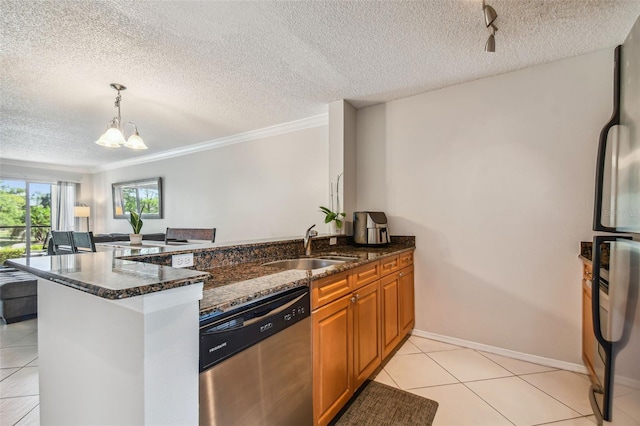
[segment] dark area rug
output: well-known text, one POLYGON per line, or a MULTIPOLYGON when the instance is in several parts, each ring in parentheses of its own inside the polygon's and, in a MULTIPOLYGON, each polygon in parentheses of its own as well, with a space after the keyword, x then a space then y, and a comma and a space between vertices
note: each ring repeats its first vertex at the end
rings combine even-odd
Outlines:
POLYGON ((404 425, 414 425, 431 426, 438 406, 437 402, 373 381, 368 381, 349 402, 330 424, 337 426, 355 425, 359 426, 404 425))

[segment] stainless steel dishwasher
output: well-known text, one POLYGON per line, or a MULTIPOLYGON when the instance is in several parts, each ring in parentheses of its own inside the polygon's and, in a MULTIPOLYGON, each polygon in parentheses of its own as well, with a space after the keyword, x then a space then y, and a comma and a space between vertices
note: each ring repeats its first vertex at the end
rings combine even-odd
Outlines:
POLYGON ((200 318, 200 425, 267 425, 288 426, 309 425, 313 424, 312 397, 311 333, 309 290, 305 287, 282 292, 226 313, 200 318))

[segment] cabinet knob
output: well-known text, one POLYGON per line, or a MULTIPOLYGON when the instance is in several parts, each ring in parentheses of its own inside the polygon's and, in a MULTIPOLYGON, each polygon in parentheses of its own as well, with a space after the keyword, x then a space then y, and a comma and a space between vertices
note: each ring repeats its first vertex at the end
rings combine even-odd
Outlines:
POLYGON ((355 296, 350 299, 352 303, 355 303, 356 301, 356 297, 355 296))
POLYGON ((358 294, 355 295, 356 300, 359 300, 360 299, 360 295, 358 294))
POLYGON ((403 274, 405 273, 401 272, 397 274, 399 275, 397 276, 401 277, 405 275, 403 274))

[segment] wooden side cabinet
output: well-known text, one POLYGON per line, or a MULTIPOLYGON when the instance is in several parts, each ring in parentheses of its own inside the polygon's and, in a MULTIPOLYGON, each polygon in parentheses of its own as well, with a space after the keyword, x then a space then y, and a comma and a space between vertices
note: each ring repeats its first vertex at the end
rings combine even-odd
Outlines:
POLYGON ((596 355, 597 346, 593 328, 592 305, 592 265, 584 261, 583 268, 582 293, 582 358, 591 376, 595 378, 594 363, 594 358, 596 355))

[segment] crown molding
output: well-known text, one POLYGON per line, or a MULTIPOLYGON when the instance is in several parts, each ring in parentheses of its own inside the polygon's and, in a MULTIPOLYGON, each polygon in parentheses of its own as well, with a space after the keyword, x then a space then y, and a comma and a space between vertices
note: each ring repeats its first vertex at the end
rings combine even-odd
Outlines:
POLYGON ((46 163, 34 162, 21 160, 9 159, 0 158, 0 166, 4 165, 20 167, 26 167, 39 169, 44 170, 48 170, 88 174, 96 172, 93 168, 84 167, 68 166, 46 163))
POLYGON ((117 169, 129 166, 173 158, 212 149, 220 148, 226 146, 274 136, 300 130, 328 125, 328 113, 318 115, 294 121, 271 126, 264 128, 224 137, 200 143, 169 150, 149 155, 101 165, 92 169, 91 173, 117 169))

